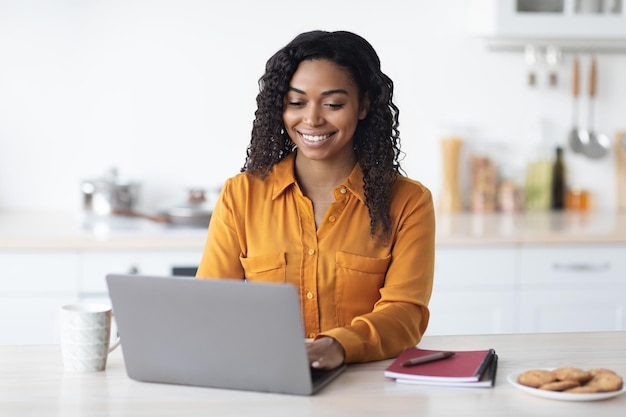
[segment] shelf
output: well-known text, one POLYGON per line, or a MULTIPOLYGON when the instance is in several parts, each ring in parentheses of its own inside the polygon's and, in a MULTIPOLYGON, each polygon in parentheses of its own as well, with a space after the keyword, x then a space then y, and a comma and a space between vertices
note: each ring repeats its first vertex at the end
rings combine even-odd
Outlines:
POLYGON ((489 48, 498 49, 520 50, 527 44, 532 44, 540 48, 552 45, 560 48, 564 51, 622 53, 626 52, 626 1, 621 0, 471 0, 469 12, 469 32, 485 40, 489 48))

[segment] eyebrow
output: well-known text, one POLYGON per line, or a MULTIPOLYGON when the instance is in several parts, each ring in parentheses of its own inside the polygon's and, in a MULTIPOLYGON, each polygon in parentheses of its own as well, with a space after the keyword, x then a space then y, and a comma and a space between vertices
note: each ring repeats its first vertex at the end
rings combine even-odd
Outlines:
MULTIPOLYGON (((327 96, 337 94, 349 95, 347 91, 348 90, 340 89, 332 89, 334 90, 330 90, 322 92, 322 96, 327 96)), ((292 91, 301 94, 306 95, 306 92, 303 91, 294 87, 289 87, 289 91, 292 91)))

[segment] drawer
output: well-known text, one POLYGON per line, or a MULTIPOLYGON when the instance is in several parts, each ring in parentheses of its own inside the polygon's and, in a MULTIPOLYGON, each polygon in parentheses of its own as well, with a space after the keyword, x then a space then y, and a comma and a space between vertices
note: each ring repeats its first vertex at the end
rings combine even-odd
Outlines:
POLYGON ((576 286, 585 286, 591 290, 598 285, 608 284, 626 287, 626 245, 610 245, 596 246, 580 245, 562 246, 557 247, 543 246, 523 247, 520 254, 521 286, 565 286, 569 288, 576 286))
POLYGON ((518 253, 516 247, 489 247, 482 246, 475 248, 437 247, 435 257, 435 287, 445 287, 450 286, 456 288, 465 286, 469 287, 484 286, 511 286, 516 284, 517 262, 518 253))
POLYGON ((520 291, 520 331, 529 333, 540 332, 574 332, 597 331, 622 331, 626 329, 626 300, 623 295, 625 291, 617 291, 613 288, 596 287, 592 290, 564 288, 524 290, 520 291))
POLYGON ((63 251, 2 251, 0 255, 0 291, 13 292, 71 292, 77 290, 79 279, 79 253, 63 251))
POLYGON ((495 290, 485 289, 472 291, 473 290, 456 290, 434 291, 429 306, 431 314, 426 334, 431 335, 495 334, 516 332, 517 327, 516 321, 517 301, 517 295, 513 289, 505 290, 495 290))
POLYGON ((83 253, 81 259, 82 278, 80 288, 80 293, 108 293, 105 278, 108 273, 134 273, 165 276, 172 275, 173 267, 197 267, 201 261, 202 251, 178 251, 166 250, 160 251, 156 250, 144 251, 91 251, 83 253))

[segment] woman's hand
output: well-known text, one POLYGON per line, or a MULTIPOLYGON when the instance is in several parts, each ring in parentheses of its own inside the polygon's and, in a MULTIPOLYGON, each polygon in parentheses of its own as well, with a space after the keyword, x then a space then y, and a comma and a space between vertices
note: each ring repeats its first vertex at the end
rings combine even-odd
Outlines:
POLYGON ((325 336, 312 341, 307 342, 307 351, 309 362, 312 368, 328 370, 333 369, 343 364, 345 356, 343 348, 334 338, 325 336))

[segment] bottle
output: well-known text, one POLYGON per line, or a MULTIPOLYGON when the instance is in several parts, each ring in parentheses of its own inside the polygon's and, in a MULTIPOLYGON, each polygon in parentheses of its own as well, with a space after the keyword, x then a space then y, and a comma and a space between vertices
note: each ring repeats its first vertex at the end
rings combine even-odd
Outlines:
POLYGON ((545 119, 540 119, 537 127, 537 131, 534 137, 533 144, 527 159, 524 187, 524 208, 528 211, 535 211, 540 212, 549 211, 552 207, 552 192, 554 160, 553 148, 546 145, 554 142, 551 138, 553 129, 551 123, 545 119))
POLYGON ((440 210, 443 212, 460 212, 462 208, 459 180, 459 166, 463 142, 460 138, 452 136, 441 138, 441 146, 443 157, 443 187, 440 199, 440 210))
POLYGON ((565 168, 563 160, 563 149, 560 147, 556 147, 556 156, 553 165, 552 179, 551 196, 551 206, 553 210, 561 210, 565 208, 565 195, 566 191, 565 178, 565 168))

